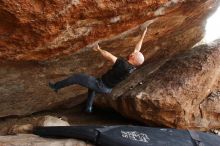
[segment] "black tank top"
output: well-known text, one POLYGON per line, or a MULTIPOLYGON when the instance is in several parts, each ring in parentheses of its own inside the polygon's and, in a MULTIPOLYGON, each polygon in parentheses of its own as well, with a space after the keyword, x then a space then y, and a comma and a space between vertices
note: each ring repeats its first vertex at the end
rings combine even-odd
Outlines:
POLYGON ((107 87, 112 88, 120 82, 127 78, 136 68, 126 60, 121 57, 118 57, 115 63, 110 70, 108 70, 104 75, 103 74, 101 78, 103 82, 107 87))

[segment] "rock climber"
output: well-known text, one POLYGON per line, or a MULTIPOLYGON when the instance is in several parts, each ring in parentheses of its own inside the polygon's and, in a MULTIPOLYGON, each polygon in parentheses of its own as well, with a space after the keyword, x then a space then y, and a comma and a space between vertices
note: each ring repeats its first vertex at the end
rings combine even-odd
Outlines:
POLYGON ((142 53, 140 52, 144 37, 147 31, 147 26, 140 39, 136 45, 134 50, 127 58, 127 59, 121 57, 117 57, 110 53, 110 52, 103 50, 99 47, 98 42, 93 48, 93 50, 99 52, 104 58, 108 60, 113 64, 112 68, 100 77, 98 78, 82 73, 77 73, 63 80, 53 83, 49 82, 49 87, 53 89, 57 93, 59 89, 72 85, 77 84, 82 86, 88 88, 87 101, 86 108, 86 112, 91 113, 92 111, 92 106, 94 98, 96 93, 111 93, 113 87, 114 87, 120 82, 126 79, 136 68, 136 67, 141 65, 144 61, 144 57, 142 53))

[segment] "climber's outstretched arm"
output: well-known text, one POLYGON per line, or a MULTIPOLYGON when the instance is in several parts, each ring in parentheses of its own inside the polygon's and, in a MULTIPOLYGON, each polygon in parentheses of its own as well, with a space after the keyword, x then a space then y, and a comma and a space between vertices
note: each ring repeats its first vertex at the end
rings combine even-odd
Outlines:
POLYGON ((94 51, 99 51, 102 55, 102 56, 113 63, 115 63, 117 59, 118 58, 109 52, 105 50, 102 50, 97 43, 93 48, 94 51))
POLYGON ((139 41, 136 45, 134 51, 135 52, 140 52, 142 46, 143 40, 147 31, 147 26, 146 28, 142 35, 140 40, 139 41))

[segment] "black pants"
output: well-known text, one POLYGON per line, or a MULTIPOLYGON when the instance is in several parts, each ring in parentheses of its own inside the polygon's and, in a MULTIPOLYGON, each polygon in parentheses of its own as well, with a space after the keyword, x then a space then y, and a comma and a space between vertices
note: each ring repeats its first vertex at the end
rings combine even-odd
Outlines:
POLYGON ((58 90, 67 86, 73 85, 76 84, 83 86, 88 88, 87 103, 87 109, 92 107, 93 102, 96 92, 99 93, 109 93, 113 90, 112 89, 107 87, 102 81, 101 79, 98 79, 92 76, 81 73, 77 73, 79 74, 75 74, 63 80, 59 81, 54 84, 54 88, 58 90))

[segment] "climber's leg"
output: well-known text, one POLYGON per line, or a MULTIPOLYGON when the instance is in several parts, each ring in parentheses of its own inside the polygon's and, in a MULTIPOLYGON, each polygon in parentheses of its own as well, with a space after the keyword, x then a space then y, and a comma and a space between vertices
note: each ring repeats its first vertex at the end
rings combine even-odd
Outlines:
POLYGON ((92 107, 95 95, 95 91, 91 89, 88 89, 87 101, 86 108, 86 112, 91 113, 92 111, 92 107))
POLYGON ((86 87, 93 90, 97 92, 104 93, 108 93, 110 89, 107 88, 101 84, 100 85, 100 81, 98 81, 95 77, 81 73, 77 73, 79 74, 75 74, 63 80, 56 82, 55 84, 49 83, 49 86, 55 91, 56 91, 67 86, 68 86, 76 84, 80 85, 84 87, 86 87))
POLYGON ((81 73, 76 73, 78 74, 75 74, 63 80, 59 81, 54 84, 51 84, 50 82, 50 88, 51 86, 54 90, 58 90, 67 86, 73 85, 76 84, 89 88, 94 89, 96 88, 95 84, 97 81, 95 77, 91 76, 81 73))

